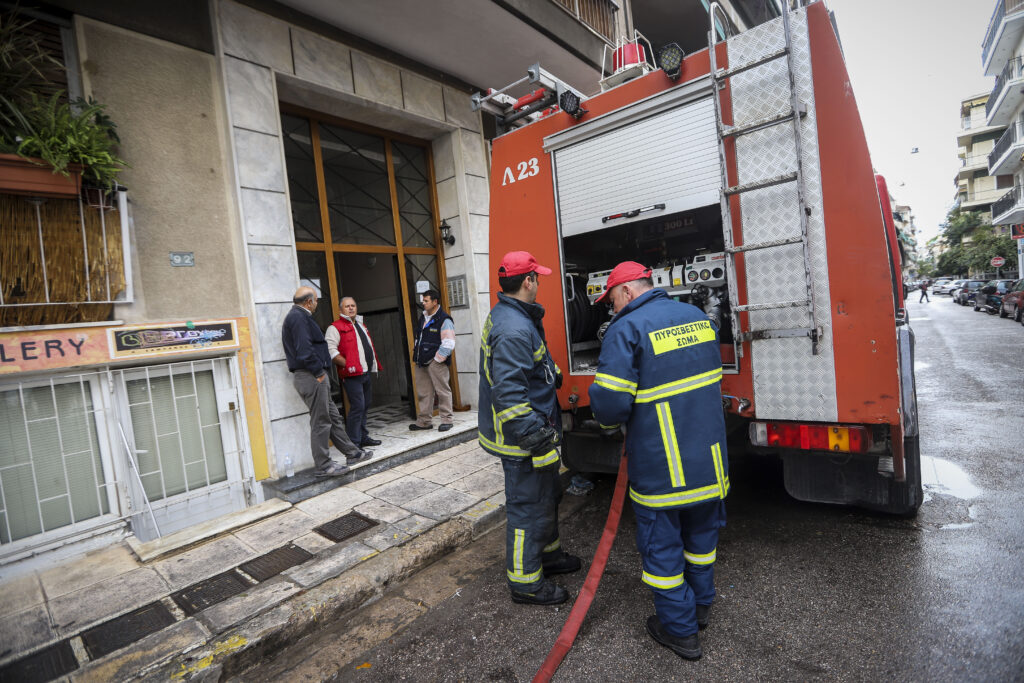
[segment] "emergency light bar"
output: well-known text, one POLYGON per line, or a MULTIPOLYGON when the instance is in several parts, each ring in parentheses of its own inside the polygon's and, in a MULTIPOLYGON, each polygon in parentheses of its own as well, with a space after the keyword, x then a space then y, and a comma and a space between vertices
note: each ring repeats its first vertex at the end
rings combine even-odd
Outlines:
POLYGON ((854 453, 864 453, 869 451, 873 444, 870 430, 863 426, 851 426, 791 423, 783 422, 752 422, 749 427, 750 442, 755 446, 854 453))

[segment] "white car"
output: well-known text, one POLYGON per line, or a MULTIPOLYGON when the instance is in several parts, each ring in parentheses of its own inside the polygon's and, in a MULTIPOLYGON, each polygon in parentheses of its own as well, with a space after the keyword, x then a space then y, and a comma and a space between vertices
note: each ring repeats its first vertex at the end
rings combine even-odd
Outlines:
POLYGON ((953 281, 950 279, 939 279, 932 283, 931 288, 931 293, 935 294, 939 293, 942 288, 950 284, 953 281))
POLYGON ((961 287, 967 280, 960 279, 949 282, 941 286, 935 287, 933 289, 933 293, 951 295, 953 291, 961 287))

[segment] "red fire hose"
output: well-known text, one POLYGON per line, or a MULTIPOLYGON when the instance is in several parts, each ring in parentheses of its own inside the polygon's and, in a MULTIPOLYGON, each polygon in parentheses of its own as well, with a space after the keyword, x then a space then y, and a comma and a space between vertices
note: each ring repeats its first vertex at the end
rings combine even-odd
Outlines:
POLYGON ((554 645, 540 669, 533 679, 533 683, 547 683, 551 679, 565 656, 569 651, 582 625, 584 619, 594 598, 606 565, 618 528, 624 500, 627 481, 627 459, 623 448, 623 455, 621 459, 612 500, 603 533, 583 586, 554 645))

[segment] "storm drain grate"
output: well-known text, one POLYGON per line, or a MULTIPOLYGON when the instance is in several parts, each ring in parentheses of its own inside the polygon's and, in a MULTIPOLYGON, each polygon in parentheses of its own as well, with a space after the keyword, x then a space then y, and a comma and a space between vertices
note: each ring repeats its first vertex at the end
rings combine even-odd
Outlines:
POLYGON ((335 542, 341 542, 376 525, 378 523, 357 513, 353 512, 314 528, 313 530, 331 540, 335 542))
POLYGON ((154 602, 127 614, 99 625, 86 631, 82 635, 83 643, 91 659, 95 660, 139 640, 148 635, 159 631, 175 622, 175 618, 168 608, 159 602, 154 602))
POLYGON ((240 569, 259 581, 264 581, 277 575, 288 568, 301 564, 312 558, 312 554, 293 544, 289 544, 240 565, 240 569))
POLYGON ((21 683, 41 683, 61 677, 77 669, 78 663, 68 640, 63 640, 34 654, 0 668, 0 683, 16 682, 21 683))
POLYGON ((186 615, 191 616, 209 607, 245 591, 252 586, 233 569, 185 588, 171 595, 172 600, 184 611, 186 615))

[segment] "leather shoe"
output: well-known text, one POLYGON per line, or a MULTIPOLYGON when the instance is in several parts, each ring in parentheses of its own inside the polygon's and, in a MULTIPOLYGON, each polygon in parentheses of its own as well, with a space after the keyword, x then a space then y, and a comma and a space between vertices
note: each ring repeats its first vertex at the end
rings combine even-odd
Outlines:
POLYGON ((429 430, 433 429, 433 425, 427 426, 422 426, 416 423, 408 425, 409 431, 429 430))
POLYGON ((653 615, 648 618, 646 625, 647 631, 655 641, 671 650, 681 657, 691 660, 700 659, 703 653, 698 634, 696 633, 683 637, 675 636, 666 632, 657 615, 653 615))
POLYGON ((382 444, 382 441, 366 436, 358 445, 361 447, 378 446, 382 444))
POLYGON ((707 628, 709 621, 709 613, 712 605, 706 605, 696 604, 696 618, 699 630, 707 628))
POLYGON ((544 605, 554 605, 564 603, 568 598, 568 593, 566 589, 551 582, 545 581, 537 591, 533 593, 511 591, 511 597, 514 602, 523 604, 544 605))
POLYGON ((556 561, 549 563, 543 564, 543 572, 545 576, 551 575, 572 573, 577 571, 582 567, 581 558, 567 553, 563 553, 562 557, 556 561))
POLYGON ((373 451, 363 449, 356 455, 346 457, 346 464, 350 466, 362 462, 372 459, 373 451))

